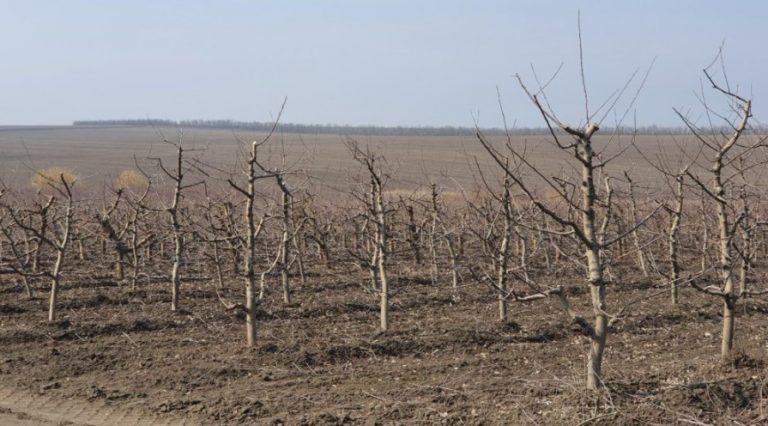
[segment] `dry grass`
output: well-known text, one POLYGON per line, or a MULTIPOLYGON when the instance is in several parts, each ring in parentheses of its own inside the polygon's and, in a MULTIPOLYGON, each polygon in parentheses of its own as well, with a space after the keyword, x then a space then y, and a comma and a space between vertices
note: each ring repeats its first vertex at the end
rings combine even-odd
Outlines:
POLYGON ((63 167, 54 166, 45 169, 36 171, 31 178, 30 183, 35 190, 40 191, 45 191, 54 187, 60 187, 65 181, 68 186, 72 186, 77 180, 77 176, 73 170, 63 167))
POLYGON ((149 181, 144 175, 137 171, 128 169, 130 170, 124 170, 118 177, 115 182, 116 188, 121 189, 145 189, 149 185, 149 181))

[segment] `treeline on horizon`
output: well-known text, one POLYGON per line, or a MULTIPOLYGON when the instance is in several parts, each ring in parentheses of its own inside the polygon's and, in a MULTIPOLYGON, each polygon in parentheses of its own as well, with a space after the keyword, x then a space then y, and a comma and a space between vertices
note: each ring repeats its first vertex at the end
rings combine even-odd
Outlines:
MULTIPOLYGON (((353 125, 279 123, 278 130, 286 133, 315 134, 363 135, 378 136, 473 136, 476 132, 476 128, 445 126, 440 127, 422 126, 417 127, 401 126, 351 126, 353 125)), ((271 122, 248 122, 229 120, 182 120, 178 121, 162 119, 118 119, 114 120, 84 120, 74 121, 71 125, 80 127, 95 126, 167 127, 223 129, 231 129, 269 132, 275 124, 271 122)), ((601 133, 637 134, 652 135, 691 134, 690 130, 684 126, 677 127, 652 125, 635 127, 623 126, 618 128, 612 127, 603 128, 601 133)), ((547 134, 551 131, 545 127, 514 127, 507 130, 500 128, 482 128, 482 132, 487 135, 504 135, 508 133, 514 135, 526 135, 547 134)), ((768 133, 768 127, 762 126, 753 130, 763 133, 768 133)), ((724 129, 702 129, 719 132, 724 129)))

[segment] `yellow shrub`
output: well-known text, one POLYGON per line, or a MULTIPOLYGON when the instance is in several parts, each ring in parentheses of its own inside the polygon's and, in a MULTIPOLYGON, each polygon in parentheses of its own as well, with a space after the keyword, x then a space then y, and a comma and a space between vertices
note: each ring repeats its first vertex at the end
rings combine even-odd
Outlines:
POLYGON ((77 179, 77 175, 71 169, 55 166, 49 168, 37 171, 31 178, 31 183, 32 187, 39 191, 40 191, 51 186, 61 187, 63 178, 69 186, 73 185, 77 179))
POLYGON ((149 183, 147 178, 142 174, 134 170, 129 169, 122 172, 118 177, 115 182, 117 189, 145 189, 149 183))

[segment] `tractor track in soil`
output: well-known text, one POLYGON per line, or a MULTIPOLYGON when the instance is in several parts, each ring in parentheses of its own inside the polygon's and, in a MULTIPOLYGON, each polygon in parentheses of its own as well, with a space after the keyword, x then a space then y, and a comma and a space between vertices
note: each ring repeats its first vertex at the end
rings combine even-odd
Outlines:
POLYGON ((69 398, 58 398, 42 394, 38 394, 0 386, 0 424, 8 426, 55 425, 99 426, 108 425, 188 426, 201 424, 199 420, 190 418, 168 417, 161 418, 149 415, 138 408, 122 407, 101 402, 92 402, 69 398))

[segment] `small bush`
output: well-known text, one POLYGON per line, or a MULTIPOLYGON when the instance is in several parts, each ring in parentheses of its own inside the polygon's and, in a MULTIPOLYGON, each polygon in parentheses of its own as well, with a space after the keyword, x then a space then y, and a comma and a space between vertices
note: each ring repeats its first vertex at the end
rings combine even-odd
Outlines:
POLYGON ((61 187, 62 183, 62 178, 70 187, 77 181, 77 175, 71 169, 56 166, 41 170, 35 172, 31 179, 31 183, 32 187, 39 191, 52 187, 61 187))
POLYGON ((148 179, 142 174, 134 170, 125 170, 116 178, 115 184, 118 189, 145 189, 149 184, 148 179))

